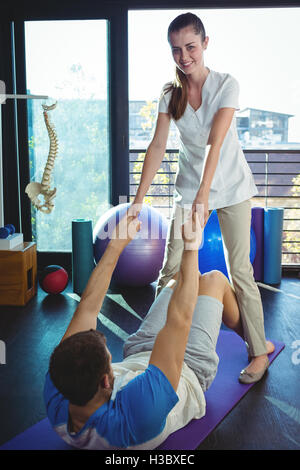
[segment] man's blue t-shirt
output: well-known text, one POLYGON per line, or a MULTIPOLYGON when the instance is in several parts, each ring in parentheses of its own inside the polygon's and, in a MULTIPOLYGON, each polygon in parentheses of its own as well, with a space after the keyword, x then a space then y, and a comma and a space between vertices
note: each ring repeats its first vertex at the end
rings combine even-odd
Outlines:
POLYGON ((49 372, 47 373, 44 390, 44 398, 50 423, 61 437, 70 444, 76 447, 92 449, 125 448, 142 444, 158 436, 164 429, 168 415, 179 399, 169 381, 162 371, 151 363, 145 371, 127 383, 124 387, 117 391, 116 395, 92 414, 81 430, 77 433, 70 433, 68 428, 69 410, 69 403, 56 388, 51 380, 49 372))

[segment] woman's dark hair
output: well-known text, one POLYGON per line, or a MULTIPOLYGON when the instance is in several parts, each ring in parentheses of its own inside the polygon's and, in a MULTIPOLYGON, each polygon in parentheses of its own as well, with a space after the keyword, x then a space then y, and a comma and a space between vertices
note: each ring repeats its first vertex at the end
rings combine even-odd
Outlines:
POLYGON ((202 38, 202 42, 203 42, 206 36, 206 34, 204 26, 202 22, 198 16, 194 14, 189 12, 190 13, 185 13, 178 16, 171 22, 168 28, 168 40, 170 44, 170 34, 173 32, 177 32, 182 29, 188 26, 192 26, 194 29, 195 34, 200 34, 202 38))
POLYGON ((106 343, 104 335, 96 329, 77 333, 67 338, 58 345, 54 350, 50 359, 49 371, 52 382, 61 394, 74 405, 83 406, 96 394, 103 375, 109 372, 110 359, 106 347, 106 343))
MULTIPOLYGON (((165 94, 172 90, 172 95, 169 103, 168 110, 173 119, 177 120, 181 118, 186 108, 188 100, 188 87, 186 75, 176 66, 175 79, 164 91, 165 94)), ((168 41, 170 44, 170 36, 172 32, 177 32, 183 28, 190 26, 192 26, 195 33, 201 36, 201 41, 205 41, 206 34, 204 26, 202 22, 198 16, 192 13, 186 13, 178 16, 171 22, 168 28, 168 41)))

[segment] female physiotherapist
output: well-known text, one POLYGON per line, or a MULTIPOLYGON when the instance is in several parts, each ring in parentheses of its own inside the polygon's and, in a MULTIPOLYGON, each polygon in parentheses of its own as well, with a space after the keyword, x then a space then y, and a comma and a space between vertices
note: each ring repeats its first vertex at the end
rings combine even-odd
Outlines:
POLYGON ((268 354, 274 350, 274 345, 265 339, 263 309, 259 291, 253 277, 253 271, 249 257, 250 249, 251 199, 257 192, 250 169, 247 163, 238 140, 234 112, 238 109, 239 87, 237 82, 230 74, 213 71, 204 66, 203 53, 209 43, 201 20, 193 13, 186 13, 174 19, 168 28, 168 37, 176 67, 176 80, 164 87, 159 103, 157 121, 154 136, 146 152, 141 179, 133 205, 142 203, 145 195, 164 157, 171 118, 179 129, 180 143, 179 160, 174 193, 174 204, 163 263, 158 282, 156 294, 163 288, 179 269, 183 247, 182 237, 176 235, 178 228, 177 224, 184 219, 187 207, 192 208, 204 207, 204 224, 212 210, 216 208, 227 253, 227 261, 241 314, 243 329, 243 335, 246 341, 251 362, 240 374, 239 380, 245 384, 259 381, 269 366, 268 354))

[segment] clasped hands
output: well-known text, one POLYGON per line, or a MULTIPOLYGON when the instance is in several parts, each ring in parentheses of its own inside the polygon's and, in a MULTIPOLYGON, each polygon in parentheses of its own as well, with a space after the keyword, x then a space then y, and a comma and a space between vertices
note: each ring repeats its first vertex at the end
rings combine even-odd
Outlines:
MULTIPOLYGON (((111 244, 122 250, 133 240, 141 228, 141 222, 138 218, 141 208, 135 208, 135 211, 132 205, 113 230, 111 237, 111 244)), ((203 205, 197 205, 195 209, 192 208, 188 215, 186 220, 181 229, 182 233, 182 238, 184 242, 184 246, 185 250, 198 250, 202 240, 203 229, 204 225, 204 220, 203 205)))
POLYGON ((191 210, 185 222, 182 226, 182 238, 184 242, 184 249, 187 250, 198 251, 199 248, 202 241, 204 222, 203 206, 201 204, 200 209, 198 206, 196 210, 191 210))
POLYGON ((138 213, 132 216, 129 210, 128 210, 115 227, 112 233, 111 238, 110 244, 115 247, 120 249, 121 251, 134 239, 136 235, 140 230, 141 226, 141 222, 138 218, 138 213))

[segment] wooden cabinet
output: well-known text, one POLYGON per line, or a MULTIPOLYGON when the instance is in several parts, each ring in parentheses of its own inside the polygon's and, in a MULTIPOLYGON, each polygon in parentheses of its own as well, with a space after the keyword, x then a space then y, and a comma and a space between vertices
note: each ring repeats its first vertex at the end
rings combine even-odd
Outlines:
POLYGON ((31 298, 37 293, 37 260, 36 243, 32 242, 25 242, 10 250, 0 250, 0 305, 7 305, 22 306, 26 305, 31 298))

